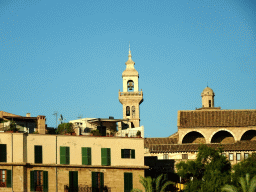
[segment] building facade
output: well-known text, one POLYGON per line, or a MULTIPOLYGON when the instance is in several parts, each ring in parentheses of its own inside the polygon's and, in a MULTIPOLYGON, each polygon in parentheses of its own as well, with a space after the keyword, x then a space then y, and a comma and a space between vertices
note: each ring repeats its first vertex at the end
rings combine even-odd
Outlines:
POLYGON ((102 191, 104 188, 112 191, 128 191, 134 188, 142 189, 143 187, 139 182, 140 178, 139 175, 144 176, 144 171, 147 167, 144 164, 144 157, 143 153, 144 147, 144 140, 140 138, 97 137, 89 136, 74 136, 56 135, 38 134, 16 133, 0 133, 0 191, 12 191, 16 192, 27 191, 66 191, 77 191, 81 188, 85 188, 91 191, 102 191))
POLYGON ((178 132, 166 138, 145 138, 145 156, 156 156, 160 159, 173 159, 176 163, 182 160, 195 160, 200 144, 206 144, 206 145, 216 149, 222 147, 224 151, 223 153, 230 161, 232 165, 248 157, 248 155, 256 151, 256 110, 252 109, 240 110, 223 110, 219 107, 214 107, 214 98, 215 94, 211 88, 206 87, 201 94, 202 100, 202 107, 195 110, 186 110, 178 111, 177 125, 178 129, 178 132))

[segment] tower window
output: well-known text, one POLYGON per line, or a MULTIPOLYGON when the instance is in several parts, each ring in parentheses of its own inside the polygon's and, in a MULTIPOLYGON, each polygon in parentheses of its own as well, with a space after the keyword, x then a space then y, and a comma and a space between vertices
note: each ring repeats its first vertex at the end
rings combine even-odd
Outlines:
POLYGON ((135 106, 132 106, 132 116, 135 117, 135 106))
POLYGON ((126 106, 126 116, 130 116, 130 107, 128 106, 126 106))
POLYGON ((134 82, 131 80, 130 79, 127 83, 127 86, 129 91, 133 91, 134 89, 134 82))
POLYGON ((211 100, 209 100, 209 107, 211 107, 211 100))

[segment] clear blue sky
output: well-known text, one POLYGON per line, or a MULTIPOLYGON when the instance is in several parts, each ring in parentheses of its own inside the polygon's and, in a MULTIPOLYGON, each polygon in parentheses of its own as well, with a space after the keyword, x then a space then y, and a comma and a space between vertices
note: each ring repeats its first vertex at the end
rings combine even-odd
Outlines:
POLYGON ((177 132, 177 110, 191 110, 201 107, 201 92, 208 84, 215 92, 215 106, 219 106, 223 109, 256 109, 256 42, 255 38, 256 26, 256 5, 253 0, 193 0, 141 0, 117 1, 74 0, 0 0, 0 91, 1 95, 0 104, 0 110, 24 116, 29 112, 32 116, 46 115, 48 127, 55 126, 55 120, 54 111, 58 111, 67 121, 76 119, 81 114, 85 117, 96 117, 107 118, 111 116, 122 119, 122 107, 118 99, 118 89, 122 90, 122 73, 125 69, 125 63, 128 58, 128 46, 130 40, 132 54, 136 69, 139 73, 139 87, 144 93, 144 100, 140 108, 141 125, 145 125, 145 137, 165 137, 177 132))

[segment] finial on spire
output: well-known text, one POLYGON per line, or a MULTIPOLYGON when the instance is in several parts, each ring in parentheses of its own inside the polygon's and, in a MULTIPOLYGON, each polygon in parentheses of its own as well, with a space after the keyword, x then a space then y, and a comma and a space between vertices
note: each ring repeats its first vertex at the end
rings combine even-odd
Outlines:
POLYGON ((207 88, 208 86, 208 81, 207 83, 207 88))
POLYGON ((129 53, 130 51, 130 40, 129 42, 129 53))

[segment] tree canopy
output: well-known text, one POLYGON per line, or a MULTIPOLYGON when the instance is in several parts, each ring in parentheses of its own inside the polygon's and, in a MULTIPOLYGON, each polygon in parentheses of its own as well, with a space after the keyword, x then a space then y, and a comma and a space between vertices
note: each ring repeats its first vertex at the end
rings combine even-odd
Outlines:
POLYGON ((190 192, 188 191, 209 192, 217 192, 221 191, 222 186, 230 181, 231 165, 227 158, 222 155, 222 149, 220 148, 216 150, 212 148, 205 145, 200 145, 196 160, 192 161, 188 160, 187 162, 182 161, 176 165, 177 170, 177 174, 187 181, 185 191, 190 192))

